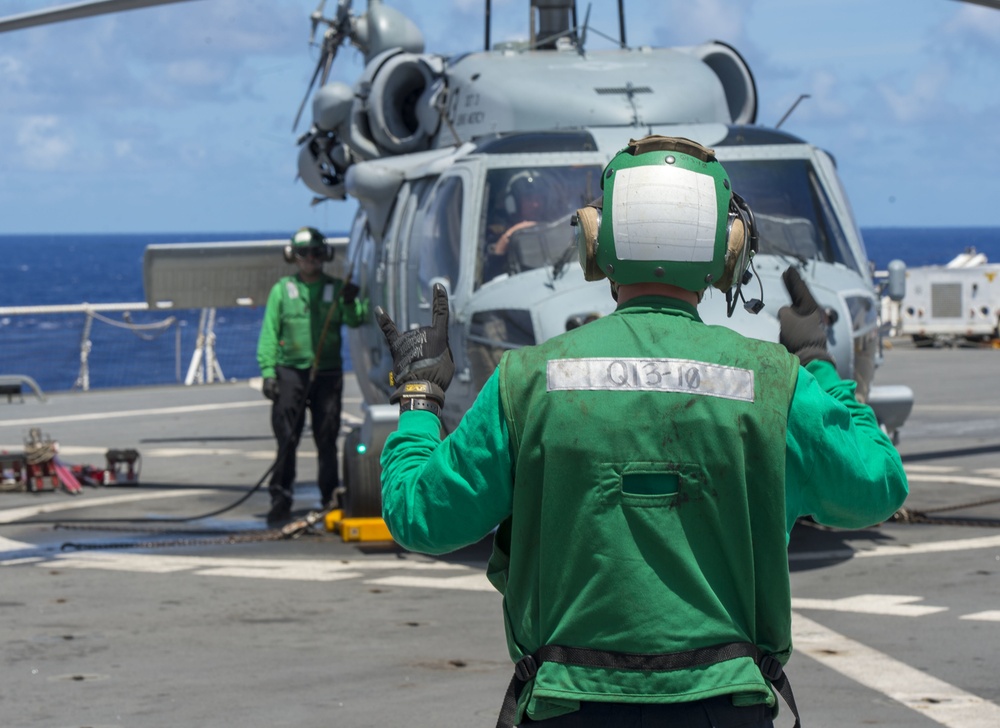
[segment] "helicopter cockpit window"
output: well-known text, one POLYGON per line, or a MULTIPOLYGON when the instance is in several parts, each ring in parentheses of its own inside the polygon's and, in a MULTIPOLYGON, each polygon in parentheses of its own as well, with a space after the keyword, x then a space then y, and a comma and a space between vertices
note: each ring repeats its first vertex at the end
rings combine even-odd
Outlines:
POLYGON ((480 254, 476 287, 501 275, 511 275, 537 268, 555 265, 573 248, 573 233, 568 221, 571 215, 598 196, 601 168, 595 165, 494 169, 487 172, 480 230, 480 254))
POLYGON ((760 253, 794 258, 800 260, 818 260, 831 263, 839 263, 863 273, 850 247, 843 229, 835 215, 829 200, 812 166, 805 160, 784 160, 724 161, 724 165, 732 181, 733 189, 744 197, 754 213, 760 238, 760 253))
POLYGON ((414 226, 410 239, 410 255, 417 259, 417 275, 420 289, 419 294, 422 304, 431 300, 431 286, 434 279, 446 278, 453 291, 458 280, 461 231, 461 215, 463 196, 462 180, 456 176, 444 180, 435 188, 419 223, 414 226))

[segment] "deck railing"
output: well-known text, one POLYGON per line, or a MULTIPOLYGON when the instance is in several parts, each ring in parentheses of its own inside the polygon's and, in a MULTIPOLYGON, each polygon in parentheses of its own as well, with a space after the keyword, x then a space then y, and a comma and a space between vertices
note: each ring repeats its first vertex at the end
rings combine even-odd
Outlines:
POLYGON ((261 314, 261 309, 157 311, 144 302, 120 302, 116 303, 0 307, 0 376, 49 383, 47 388, 89 390, 94 384, 95 360, 100 373, 98 386, 122 386, 171 383, 198 384, 225 380, 219 349, 217 331, 228 339, 222 353, 244 377, 254 374, 253 352, 261 314))

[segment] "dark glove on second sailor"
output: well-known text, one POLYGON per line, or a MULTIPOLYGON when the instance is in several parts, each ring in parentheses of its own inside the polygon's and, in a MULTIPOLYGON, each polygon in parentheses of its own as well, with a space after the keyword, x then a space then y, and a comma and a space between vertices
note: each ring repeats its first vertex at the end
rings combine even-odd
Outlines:
POLYGON ((351 306, 356 302, 358 294, 360 290, 358 286, 348 281, 343 287, 341 292, 343 304, 347 306, 351 306))
POLYGON ((802 279, 797 268, 791 266, 784 272, 782 277, 791 299, 791 305, 782 307, 778 313, 780 328, 779 342, 790 352, 798 356, 803 366, 814 360, 822 360, 834 364, 834 359, 828 351, 826 318, 806 284, 802 279))
POLYGON ((262 392, 265 397, 273 402, 277 402, 279 395, 279 389, 277 380, 274 378, 264 378, 262 385, 262 392))
POLYGON ((401 411, 412 409, 425 409, 439 414, 445 398, 445 391, 450 384, 454 373, 454 364, 448 341, 448 323, 449 313, 448 296, 443 286, 435 284, 433 292, 431 325, 400 333, 392 320, 380 306, 375 309, 376 320, 384 334, 393 358, 393 370, 390 376, 390 385, 397 388, 390 397, 390 403, 399 402, 401 411))

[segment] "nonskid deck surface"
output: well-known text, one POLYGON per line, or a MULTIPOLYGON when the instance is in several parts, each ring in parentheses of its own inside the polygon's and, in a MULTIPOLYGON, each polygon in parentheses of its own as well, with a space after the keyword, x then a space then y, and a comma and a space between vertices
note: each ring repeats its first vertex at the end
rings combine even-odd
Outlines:
MULTIPOLYGON (((263 488, 240 505, 206 520, 163 522, 220 510, 243 496, 266 472, 274 455, 267 400, 245 382, 212 386, 135 389, 51 395, 48 402, 0 403, 0 450, 20 450, 29 428, 37 427, 60 442, 60 457, 68 463, 101 465, 108 448, 136 448, 143 456, 139 486, 84 488, 84 493, 0 493, 0 603, 3 680, 0 702, 3 725, 60 728, 72 726, 299 725, 327 720, 352 727, 405 725, 492 726, 511 672, 503 637, 499 598, 484 578, 489 540, 441 559, 406 553, 392 545, 356 545, 321 530, 294 540, 222 544, 218 532, 252 535, 262 531, 269 498, 263 488), (81 518, 157 518, 152 536, 124 523, 69 524, 81 518), (64 518, 62 527, 9 522, 64 518)), ((830 531, 801 523, 790 544, 796 653, 787 668, 806 727, 856 725, 973 728, 1000 726, 997 644, 1000 640, 1000 527, 966 524, 972 518, 1000 520, 1000 502, 947 511, 937 509, 1000 498, 1000 351, 973 349, 917 349, 896 341, 878 375, 878 383, 912 386, 917 401, 899 445, 911 481, 910 509, 945 521, 937 525, 890 523, 863 532, 830 531)), ((317 505, 314 449, 308 429, 300 449, 296 510, 302 514, 317 505)), ((345 426, 360 415, 361 398, 351 376, 345 388, 345 426)), ((776 724, 792 725, 786 709, 776 724)))

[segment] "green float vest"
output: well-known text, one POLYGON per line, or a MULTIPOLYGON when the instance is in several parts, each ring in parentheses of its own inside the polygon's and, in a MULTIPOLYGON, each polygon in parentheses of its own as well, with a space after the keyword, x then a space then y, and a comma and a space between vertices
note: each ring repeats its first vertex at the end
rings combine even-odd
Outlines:
MULTIPOLYGON (((646 297, 632 300, 612 314, 538 346, 507 352, 500 364, 500 392, 512 442, 515 481, 512 516, 498 528, 488 576, 502 594, 509 649, 514 662, 549 644, 622 653, 669 654, 746 641, 784 664, 791 652, 790 593, 786 551, 784 474, 787 415, 799 368, 798 360, 779 345, 748 339, 726 328, 704 325, 692 306, 664 298, 646 297)), ((740 657, 704 666, 653 672, 544 662, 521 692, 518 715, 544 719, 575 709, 578 701, 681 702, 732 693, 737 704, 774 703, 771 691, 752 657, 740 657)))
MULTIPOLYGON (((306 370, 311 367, 331 306, 339 304, 339 295, 344 282, 323 274, 319 280, 307 284, 294 275, 281 278, 277 284, 281 291, 280 308, 281 336, 278 341, 276 365, 306 370)), ((340 317, 336 311, 323 343, 323 349, 319 362, 318 371, 338 371, 342 369, 340 325, 340 317)))

